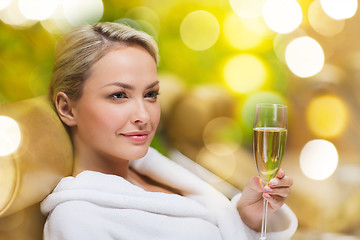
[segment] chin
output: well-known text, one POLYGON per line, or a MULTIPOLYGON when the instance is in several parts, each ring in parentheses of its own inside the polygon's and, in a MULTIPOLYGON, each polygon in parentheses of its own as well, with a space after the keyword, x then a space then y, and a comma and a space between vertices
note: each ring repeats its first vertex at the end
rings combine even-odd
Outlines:
POLYGON ((128 157, 129 155, 129 160, 135 160, 145 157, 145 156, 147 153, 149 149, 149 146, 143 146, 141 147, 137 147, 134 149, 129 150, 134 152, 134 154, 129 154, 128 157))

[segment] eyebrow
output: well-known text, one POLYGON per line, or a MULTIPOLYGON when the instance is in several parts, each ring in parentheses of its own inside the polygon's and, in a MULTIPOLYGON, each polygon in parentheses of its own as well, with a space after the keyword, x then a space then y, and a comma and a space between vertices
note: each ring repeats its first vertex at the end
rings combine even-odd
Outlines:
MULTIPOLYGON (((130 90, 134 90, 134 87, 131 85, 125 83, 119 82, 112 82, 114 83, 110 83, 103 86, 102 88, 109 86, 116 86, 126 89, 130 90)), ((154 87, 159 84, 159 82, 157 79, 156 81, 147 86, 146 90, 147 89, 150 89, 154 87)))

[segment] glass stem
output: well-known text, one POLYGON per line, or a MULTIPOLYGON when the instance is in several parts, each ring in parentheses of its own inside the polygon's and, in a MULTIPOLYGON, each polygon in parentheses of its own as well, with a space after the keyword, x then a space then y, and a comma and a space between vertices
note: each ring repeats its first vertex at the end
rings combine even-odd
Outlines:
POLYGON ((260 240, 266 240, 266 234, 267 218, 268 202, 268 200, 264 199, 263 210, 262 224, 261 231, 260 240))

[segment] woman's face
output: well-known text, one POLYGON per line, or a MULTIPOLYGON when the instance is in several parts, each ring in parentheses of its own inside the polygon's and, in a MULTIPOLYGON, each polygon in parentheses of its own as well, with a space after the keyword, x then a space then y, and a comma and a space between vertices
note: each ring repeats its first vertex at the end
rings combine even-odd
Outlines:
POLYGON ((147 152, 149 146, 153 138, 160 119, 160 109, 157 98, 159 90, 159 83, 157 77, 157 69, 155 61, 147 51, 141 47, 137 46, 124 46, 124 47, 113 49, 92 66, 90 77, 85 81, 81 98, 74 103, 73 114, 76 125, 72 128, 76 148, 76 143, 93 156, 104 157, 113 160, 133 160, 143 157, 147 152))

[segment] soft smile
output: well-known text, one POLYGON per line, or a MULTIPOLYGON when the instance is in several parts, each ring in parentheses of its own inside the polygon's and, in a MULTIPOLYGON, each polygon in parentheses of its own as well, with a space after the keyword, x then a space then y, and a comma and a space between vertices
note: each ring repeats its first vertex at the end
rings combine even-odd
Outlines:
POLYGON ((140 132, 136 132, 122 133, 121 135, 133 141, 138 142, 142 142, 146 141, 150 132, 148 131, 144 131, 140 132))

